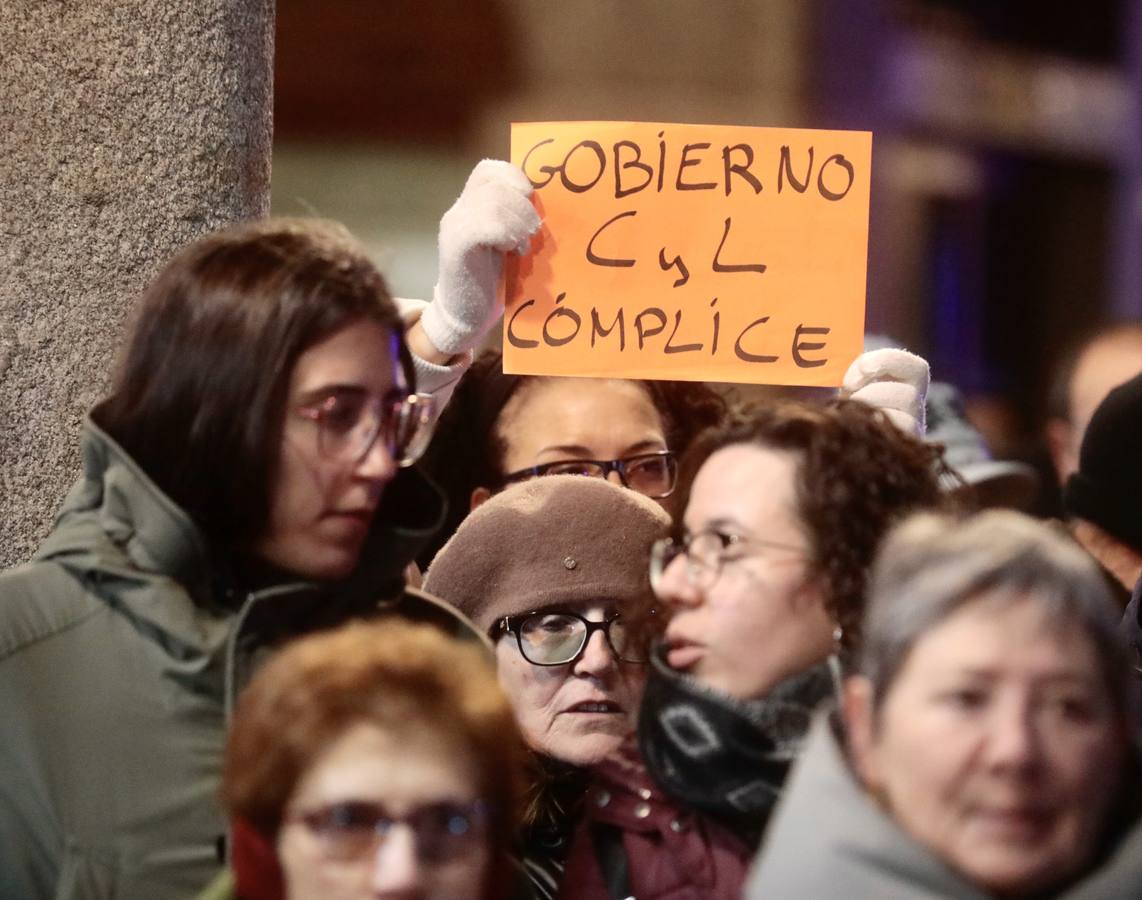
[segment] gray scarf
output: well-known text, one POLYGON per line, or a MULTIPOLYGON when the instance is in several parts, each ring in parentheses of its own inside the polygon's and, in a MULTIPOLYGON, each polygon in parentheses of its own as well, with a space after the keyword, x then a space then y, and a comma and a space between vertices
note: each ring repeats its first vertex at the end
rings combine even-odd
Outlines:
POLYGON ((750 842, 756 842, 777 799, 792 761, 799 755, 815 709, 834 694, 833 680, 826 662, 782 682, 765 697, 754 701, 741 701, 707 687, 666 665, 661 646, 651 655, 651 668, 640 712, 638 738, 641 754, 653 779, 673 801, 718 818, 750 842))

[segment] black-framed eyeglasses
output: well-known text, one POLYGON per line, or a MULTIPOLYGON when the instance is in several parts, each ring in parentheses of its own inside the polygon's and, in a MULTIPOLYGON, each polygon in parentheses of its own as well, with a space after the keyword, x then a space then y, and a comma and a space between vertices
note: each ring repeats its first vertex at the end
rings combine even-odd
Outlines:
POLYGON ((613 460, 568 459, 551 462, 518 470, 503 476, 505 484, 548 475, 566 474, 605 478, 612 472, 617 472, 623 485, 650 498, 661 499, 670 495, 675 487, 677 475, 677 459, 671 450, 661 450, 613 460))
POLYGON ((650 580, 653 589, 658 589, 669 566, 680 556, 686 556, 685 574, 689 583, 700 590, 706 590, 716 582, 725 563, 753 555, 757 555, 756 551, 776 551, 796 559, 804 559, 807 553, 805 548, 779 542, 768 541, 713 529, 706 529, 685 536, 679 542, 669 537, 657 540, 652 546, 650 560, 650 580), (746 552, 754 547, 755 553, 746 552))
POLYGON ((509 633, 515 636, 521 655, 530 663, 540 666, 556 666, 572 663, 580 657, 594 632, 602 631, 611 650, 617 659, 633 663, 645 663, 646 657, 632 637, 628 625, 617 612, 600 621, 591 621, 578 614, 559 611, 536 611, 524 614, 504 617, 493 626, 493 633, 509 633))
POLYGON ((308 811, 293 813, 286 820, 303 823, 320 842, 324 854, 330 859, 340 861, 358 861, 374 855, 395 826, 405 824, 415 833, 417 855, 423 862, 440 863, 462 856, 480 843, 485 837, 488 818, 488 806, 483 800, 467 802, 441 802, 424 805, 403 816, 394 816, 377 803, 366 801, 339 802, 308 811))
POLYGON ((298 407, 297 414, 317 425, 319 452, 324 456, 350 464, 357 464, 364 458, 379 437, 397 465, 403 468, 412 465, 424 451, 431 437, 435 402, 431 394, 410 394, 397 390, 382 397, 371 396, 361 391, 345 391, 333 393, 315 403, 298 407))

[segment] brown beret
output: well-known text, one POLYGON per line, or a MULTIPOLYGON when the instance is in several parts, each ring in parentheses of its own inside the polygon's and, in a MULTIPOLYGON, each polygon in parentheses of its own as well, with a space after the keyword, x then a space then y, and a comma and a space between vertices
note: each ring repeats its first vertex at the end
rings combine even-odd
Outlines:
POLYGON ((486 632, 500 618, 560 604, 579 605, 605 601, 620 607, 649 595, 648 559, 652 542, 668 533, 671 519, 657 503, 635 492, 598 478, 562 475, 538 477, 509 487, 474 510, 435 557, 426 574, 424 588, 462 611, 486 632))

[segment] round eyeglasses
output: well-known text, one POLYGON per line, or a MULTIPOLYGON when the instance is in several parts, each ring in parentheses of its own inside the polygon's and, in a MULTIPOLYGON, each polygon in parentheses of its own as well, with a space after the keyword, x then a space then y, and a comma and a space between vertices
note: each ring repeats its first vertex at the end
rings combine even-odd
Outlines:
POLYGON ((530 663, 540 666, 557 666, 571 663, 580 657, 595 631, 603 631, 609 646, 616 658, 625 662, 643 663, 647 658, 630 633, 627 623, 616 613, 601 621, 591 621, 573 612, 540 612, 504 617, 493 628, 493 633, 509 633, 515 636, 521 655, 530 663))
POLYGON ((360 463, 379 437, 398 466, 409 467, 420 457, 431 438, 435 398, 427 394, 407 394, 397 391, 379 398, 362 391, 353 390, 333 393, 316 403, 299 407, 297 413, 317 426, 319 452, 324 456, 350 464, 360 463))
POLYGON ((686 536, 679 541, 669 538, 658 539, 652 546, 650 560, 650 579, 652 588, 658 590, 669 567, 680 555, 685 557, 685 572, 688 583, 699 590, 709 589, 716 582, 725 564, 768 550, 783 553, 794 558, 803 559, 806 554, 806 549, 783 543, 767 541, 712 529, 707 529, 686 536), (753 553, 747 552, 750 548, 755 548, 753 553))
POLYGON ((621 482, 626 487, 653 499, 663 499, 673 493, 677 476, 677 461, 672 451, 662 450, 611 460, 570 459, 551 462, 518 470, 503 476, 506 484, 542 476, 567 474, 601 478, 605 478, 613 471, 618 473, 621 482))
POLYGON ((379 804, 362 801, 340 802, 309 811, 291 814, 287 820, 301 822, 317 837, 327 858, 342 862, 363 860, 374 856, 384 840, 396 825, 405 824, 415 833, 417 856, 426 863, 443 863, 468 853, 484 839, 488 817, 487 805, 481 800, 467 802, 440 802, 419 807, 404 816, 393 816, 379 804))

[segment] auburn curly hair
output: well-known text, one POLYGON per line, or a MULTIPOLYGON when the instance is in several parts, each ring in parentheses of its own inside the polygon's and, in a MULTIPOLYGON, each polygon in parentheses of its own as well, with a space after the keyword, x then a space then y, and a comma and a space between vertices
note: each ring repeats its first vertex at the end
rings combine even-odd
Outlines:
MULTIPOLYGON (((943 459, 943 449, 901 432, 881 411, 857 400, 837 399, 824 406, 790 400, 746 409, 726 424, 699 435, 682 461, 679 480, 678 510, 685 510, 696 474, 713 453, 732 444, 750 444, 792 452, 799 457, 794 494, 811 552, 810 567, 824 583, 826 609, 843 631, 843 644, 848 651, 858 646, 869 572, 882 538, 895 523, 915 510, 948 508, 950 501, 940 488, 941 473, 951 473, 943 459)), ((674 527, 681 536, 681 514, 674 527)))
POLYGON ((477 774, 476 792, 490 804, 490 846, 494 853, 486 889, 472 896, 499 897, 511 877, 510 863, 503 850, 511 845, 519 819, 527 756, 508 701, 500 689, 491 659, 483 648, 454 640, 432 626, 407 623, 392 618, 370 623, 359 622, 297 640, 272 657, 256 674, 240 697, 225 750, 222 798, 228 814, 274 844, 287 806, 303 776, 326 749, 358 723, 373 724, 397 734, 425 732, 471 759, 477 774))

